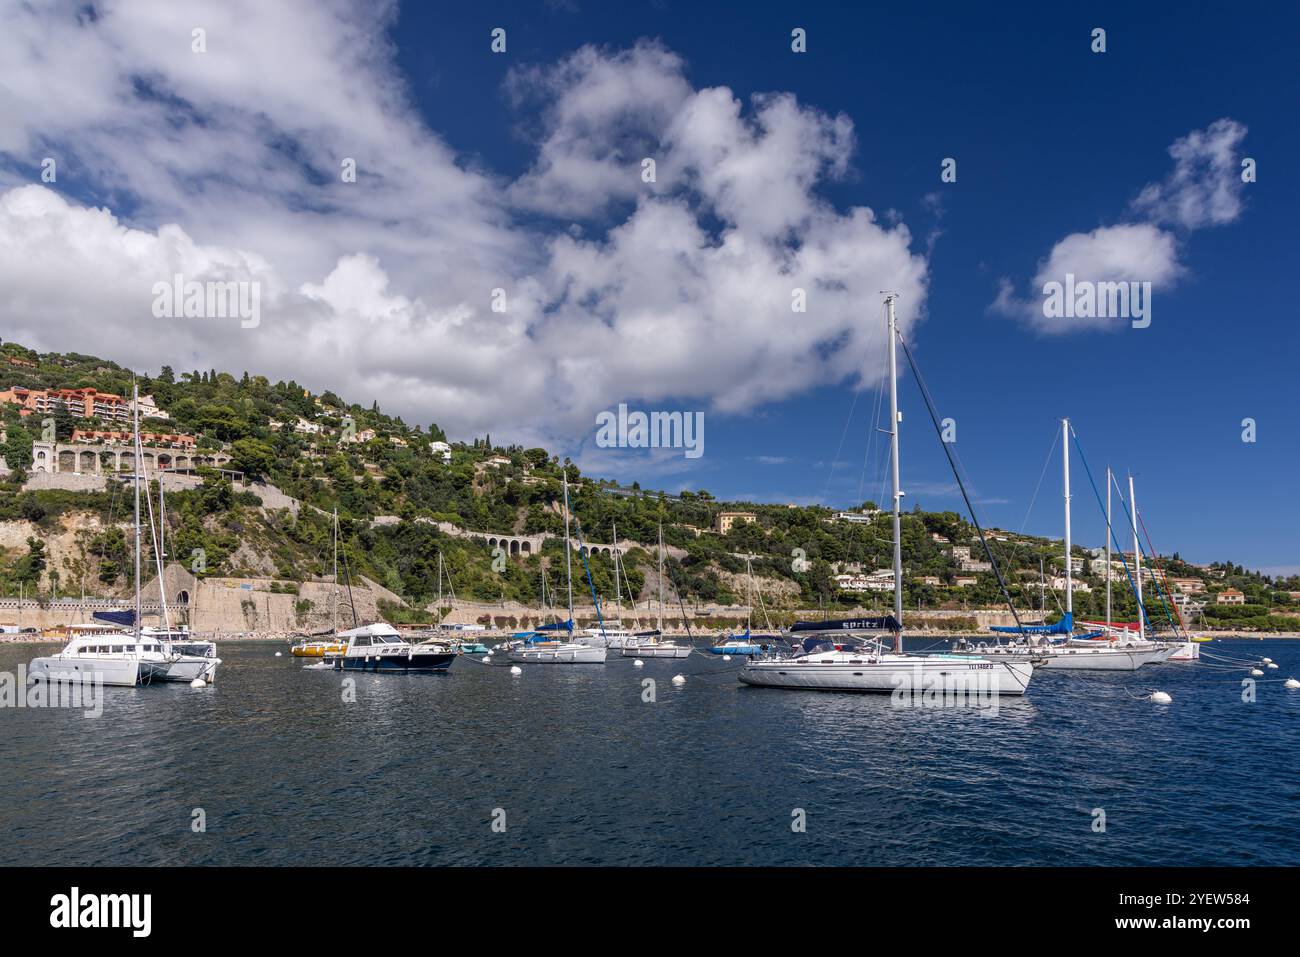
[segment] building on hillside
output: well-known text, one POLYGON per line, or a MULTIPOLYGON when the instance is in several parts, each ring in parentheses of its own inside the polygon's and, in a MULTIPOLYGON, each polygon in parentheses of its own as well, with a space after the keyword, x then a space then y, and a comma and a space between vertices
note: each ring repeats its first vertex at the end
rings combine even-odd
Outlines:
POLYGON ((434 456, 440 458, 444 464, 450 464, 452 457, 452 452, 450 444, 444 441, 433 441, 429 443, 429 449, 434 456))
POLYGON ((1227 588, 1218 594, 1215 599, 1217 604, 1226 605, 1241 605, 1245 604, 1245 597, 1244 593, 1234 588, 1227 588))
MULTIPOLYGON (((84 443, 101 444, 109 446, 132 446, 134 442, 133 433, 122 431, 88 430, 75 429, 70 440, 75 443, 84 443)), ((196 439, 192 435, 168 433, 140 432, 141 445, 155 447, 165 447, 185 449, 193 449, 196 445, 196 439)))
POLYGON ((923 584, 933 586, 940 586, 942 583, 939 576, 931 575, 924 575, 915 579, 923 584))
POLYGON ((971 550, 969 546, 953 546, 951 550, 951 554, 954 561, 959 564, 965 561, 969 561, 971 556, 971 550))
MULTIPOLYGON (((1062 576, 1055 576, 1049 580, 1049 587, 1054 590, 1059 591, 1064 591, 1067 585, 1066 577, 1062 576)), ((1074 579, 1071 586, 1073 591, 1077 593, 1082 593, 1091 592, 1091 586, 1085 582, 1074 579)))
POLYGON ((93 388, 45 390, 35 390, 22 387, 14 387, 0 392, 0 402, 21 405, 20 415, 50 415, 63 408, 77 418, 99 418, 125 421, 131 418, 130 403, 118 395, 100 392, 93 388))
POLYGON ((732 528, 737 522, 750 523, 756 522, 757 518, 756 514, 751 512, 721 512, 717 518, 715 527, 718 534, 725 535, 729 533, 732 528))
POLYGON ((959 567, 961 571, 972 572, 992 572, 992 566, 990 562, 973 560, 968 559, 959 562, 959 567))
POLYGON ((955 576, 953 583, 955 587, 972 587, 976 585, 979 580, 973 576, 955 576))
POLYGON ((1172 578, 1172 584, 1180 591, 1187 594, 1203 594, 1206 590, 1206 586, 1205 582, 1198 578, 1172 578))
POLYGON ((170 419, 170 414, 159 408, 152 395, 139 396, 138 402, 134 403, 128 402, 128 409, 132 411, 138 407, 140 419, 170 419))
POLYGON ((878 510, 873 511, 863 510, 858 511, 842 511, 834 513, 832 517, 833 521, 843 522, 855 524, 869 524, 874 514, 879 514, 878 510))
POLYGON ((513 462, 509 457, 495 455, 482 462, 485 467, 497 469, 510 466, 513 462))

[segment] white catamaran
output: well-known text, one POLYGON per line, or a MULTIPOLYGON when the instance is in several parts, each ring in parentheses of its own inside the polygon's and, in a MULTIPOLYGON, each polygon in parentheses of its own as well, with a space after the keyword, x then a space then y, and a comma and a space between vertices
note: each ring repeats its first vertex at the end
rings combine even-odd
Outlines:
POLYGON ((899 414, 897 396, 895 294, 886 295, 890 392, 893 527, 894 615, 863 619, 796 623, 791 632, 807 636, 793 656, 751 658, 739 672, 739 680, 747 685, 793 689, 920 693, 935 690, 960 694, 1023 695, 1033 675, 1034 663, 1026 658, 986 658, 981 656, 905 654, 902 650, 902 582, 899 457, 899 414), (893 633, 893 650, 886 650, 879 633, 887 630, 893 633))

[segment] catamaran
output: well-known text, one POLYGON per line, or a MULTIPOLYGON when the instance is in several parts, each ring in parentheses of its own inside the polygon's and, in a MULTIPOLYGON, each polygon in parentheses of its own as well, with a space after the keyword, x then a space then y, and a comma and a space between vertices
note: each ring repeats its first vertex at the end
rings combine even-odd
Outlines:
POLYGON ((886 295, 890 392, 890 426, 893 499, 894 614, 860 619, 796 623, 790 633, 805 637, 793 656, 750 658, 741 670, 738 679, 746 685, 792 689, 922 693, 936 690, 958 694, 1023 695, 1032 677, 1035 664, 1028 658, 988 658, 980 656, 907 654, 902 651, 902 619, 903 609, 900 511, 899 428, 901 421, 897 397, 895 294, 886 295), (885 631, 893 634, 892 649, 887 651, 880 635, 885 631))
POLYGON ((589 637, 585 640, 573 639, 574 619, 572 587, 570 529, 571 524, 566 469, 563 476, 563 495, 565 522, 565 543, 566 573, 568 584, 568 617, 565 621, 538 626, 536 630, 518 635, 505 646, 510 661, 519 663, 542 664, 602 664, 606 661, 607 649, 603 639, 589 637), (551 637, 564 631, 569 637, 551 637))
MULTIPOLYGON (((27 671, 32 680, 65 683, 96 683, 115 686, 130 686, 160 682, 213 680, 220 661, 211 642, 194 643, 184 632, 184 641, 173 642, 175 635, 167 621, 167 606, 162 571, 162 549, 158 538, 154 537, 161 601, 165 627, 161 630, 141 627, 141 602, 142 546, 140 497, 141 485, 147 483, 139 426, 138 389, 133 386, 134 430, 134 465, 132 477, 134 488, 134 563, 135 607, 133 611, 95 613, 94 617, 111 621, 113 625, 86 625, 69 627, 70 640, 58 654, 33 659, 27 671), (204 645, 199 654, 186 654, 191 646, 204 645)), ((150 528, 153 534, 152 502, 149 498, 150 528)))
POLYGON ((662 639, 664 624, 663 614, 664 608, 664 552, 662 526, 662 522, 659 527, 658 556, 658 608, 656 629, 648 635, 636 635, 632 637, 632 643, 623 645, 621 656, 635 658, 663 658, 678 659, 688 657, 693 649, 691 645, 662 639))

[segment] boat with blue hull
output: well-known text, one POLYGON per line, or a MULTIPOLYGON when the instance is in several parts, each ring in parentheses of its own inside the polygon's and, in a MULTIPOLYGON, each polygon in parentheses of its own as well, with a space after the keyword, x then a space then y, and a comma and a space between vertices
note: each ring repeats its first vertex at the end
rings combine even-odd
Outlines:
POLYGON ((408 642, 390 624, 379 622, 340 632, 339 637, 347 642, 345 650, 340 654, 331 658, 335 670, 404 674, 446 672, 458 655, 447 644, 431 641, 415 644, 408 642))

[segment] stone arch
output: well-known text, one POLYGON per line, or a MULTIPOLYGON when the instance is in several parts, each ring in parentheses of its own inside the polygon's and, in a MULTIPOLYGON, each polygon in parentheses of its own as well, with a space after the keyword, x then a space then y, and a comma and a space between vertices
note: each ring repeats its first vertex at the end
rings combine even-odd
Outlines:
POLYGON ((35 452, 33 462, 34 471, 43 472, 51 472, 49 456, 47 450, 42 449, 35 452))
POLYGON ((495 548, 497 544, 497 541, 495 537, 488 537, 487 542, 490 548, 495 548))
POLYGON ((531 542, 527 540, 524 540, 521 545, 521 554, 531 554, 531 542))
POLYGON ((166 453, 160 453, 157 458, 157 465, 159 469, 166 469, 172 467, 173 463, 171 455, 166 453))
POLYGON ((177 455, 174 460, 175 468, 186 468, 190 467, 190 457, 185 455, 177 455))
POLYGON ((57 471, 70 470, 74 470, 76 466, 76 453, 69 450, 61 450, 57 452, 57 471))
POLYGON ((152 452, 144 452, 142 456, 143 467, 147 469, 153 466, 155 458, 152 452))
POLYGON ((510 555, 518 555, 520 552, 520 542, 516 539, 510 539, 510 555))
POLYGON ((133 471, 135 467, 134 452, 122 452, 119 457, 119 470, 124 471, 129 470, 133 471))
POLYGON ((79 470, 85 472, 93 472, 97 471, 97 455, 92 451, 86 450, 79 453, 79 470))
POLYGON ((188 605, 190 600, 189 592, 183 589, 178 592, 176 599, 177 603, 183 605, 188 605))

